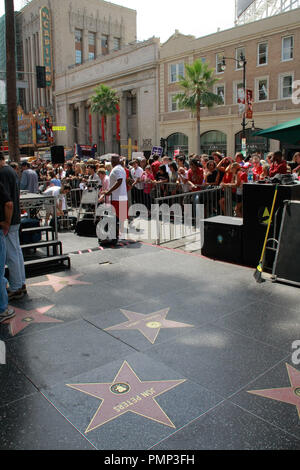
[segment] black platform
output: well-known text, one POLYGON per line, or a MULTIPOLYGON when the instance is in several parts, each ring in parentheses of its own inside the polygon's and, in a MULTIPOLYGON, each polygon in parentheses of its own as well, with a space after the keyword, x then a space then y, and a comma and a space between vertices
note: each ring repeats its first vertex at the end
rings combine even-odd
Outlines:
POLYGON ((219 216, 204 220, 204 245, 202 249, 202 255, 218 260, 222 260, 239 264, 243 264, 243 219, 234 217, 219 216))

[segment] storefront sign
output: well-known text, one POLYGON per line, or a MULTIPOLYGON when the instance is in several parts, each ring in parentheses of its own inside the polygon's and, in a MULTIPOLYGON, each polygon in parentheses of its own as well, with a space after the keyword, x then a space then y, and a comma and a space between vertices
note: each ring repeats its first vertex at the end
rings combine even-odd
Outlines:
POLYGON ((66 126, 53 126, 52 129, 54 132, 59 131, 66 131, 66 126))
POLYGON ((51 26, 51 16, 48 7, 44 7, 40 9, 41 32, 41 41, 42 61, 42 65, 44 65, 46 69, 46 85, 50 87, 52 84, 52 49, 51 26))

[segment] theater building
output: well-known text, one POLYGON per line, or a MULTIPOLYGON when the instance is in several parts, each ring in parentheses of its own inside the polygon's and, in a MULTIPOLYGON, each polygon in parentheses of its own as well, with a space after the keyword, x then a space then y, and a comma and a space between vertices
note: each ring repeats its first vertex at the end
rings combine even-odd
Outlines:
POLYGON ((55 92, 57 112, 56 116, 58 125, 67 125, 68 132, 57 132, 57 141, 59 145, 71 145, 75 142, 82 144, 94 143, 98 145, 98 153, 120 152, 127 157, 129 152, 127 147, 130 139, 135 150, 151 153, 152 146, 158 145, 159 137, 157 126, 158 105, 157 78, 157 69, 159 49, 159 39, 153 38, 147 41, 126 46, 104 57, 100 57, 96 60, 73 67, 62 73, 56 75, 56 85, 55 92), (106 126, 100 116, 91 113, 90 106, 90 100, 98 83, 104 83, 117 91, 120 101, 120 106, 119 114, 112 117, 108 116, 106 126))
MULTIPOLYGON (((292 83, 300 79, 300 8, 296 10, 236 27, 197 39, 192 36, 184 36, 177 31, 160 48, 159 77, 159 125, 161 137, 167 139, 168 153, 172 154, 174 150, 179 148, 186 153, 196 152, 197 144, 196 117, 189 111, 179 109, 174 96, 180 91, 178 84, 180 75, 184 75, 184 65, 193 63, 195 59, 199 59, 215 69, 215 76, 219 79, 213 91, 223 97, 223 104, 209 109, 201 109, 201 152, 209 153, 217 149, 231 156, 242 148, 242 117, 239 113, 238 98, 239 90, 243 85, 243 67, 237 62, 242 52, 246 60, 246 89, 252 90, 253 100, 253 118, 247 121, 246 134, 248 151, 260 151, 264 153, 278 149, 279 142, 252 136, 253 121, 255 130, 264 129, 299 117, 299 105, 292 101, 292 83), (226 57, 226 69, 222 68, 223 57, 226 57)), ((284 146, 287 151, 297 150, 291 146, 284 146)))

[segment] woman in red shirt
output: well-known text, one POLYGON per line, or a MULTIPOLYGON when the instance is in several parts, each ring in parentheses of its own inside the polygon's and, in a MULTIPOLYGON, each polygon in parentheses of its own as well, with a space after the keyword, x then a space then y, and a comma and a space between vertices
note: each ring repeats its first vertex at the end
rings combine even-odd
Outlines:
POLYGON ((188 181, 192 191, 195 192, 195 191, 199 191, 201 190, 204 183, 204 173, 203 168, 200 167, 200 162, 196 159, 192 159, 190 163, 190 168, 188 172, 188 181))
MULTIPOLYGON (((225 172, 223 173, 224 175, 221 183, 220 184, 224 193, 224 187, 232 182, 232 177, 231 164, 229 164, 226 168, 225 172)), ((220 200, 219 199, 219 203, 222 213, 225 214, 225 195, 223 194, 220 200)), ((228 160, 225 162, 227 163, 230 161, 228 160)))
POLYGON ((261 175, 263 172, 263 168, 261 164, 260 159, 258 156, 253 156, 252 159, 253 168, 252 166, 253 177, 254 181, 258 181, 259 180, 261 175))
POLYGON ((236 161, 230 167, 231 178, 230 176, 230 182, 226 183, 223 178, 223 180, 220 187, 230 187, 232 192, 232 200, 236 203, 235 210, 237 217, 242 217, 242 203, 243 205, 242 191, 243 183, 247 181, 247 175, 236 161))

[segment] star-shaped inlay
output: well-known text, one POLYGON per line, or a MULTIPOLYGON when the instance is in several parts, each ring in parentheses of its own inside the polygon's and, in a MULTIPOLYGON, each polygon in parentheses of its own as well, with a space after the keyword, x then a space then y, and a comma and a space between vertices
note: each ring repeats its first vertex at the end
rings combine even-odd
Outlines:
POLYGON ((9 326, 10 335, 14 336, 20 332, 33 323, 61 323, 62 321, 45 315, 48 311, 54 307, 54 305, 43 307, 29 311, 14 307, 15 312, 15 316, 12 318, 2 323, 10 325, 9 326))
POLYGON ((47 275, 48 280, 42 282, 31 284, 31 286, 52 286, 55 292, 58 292, 65 288, 65 287, 73 285, 91 285, 91 283, 79 281, 77 280, 81 275, 82 274, 77 274, 79 275, 61 277, 59 276, 51 275, 47 275))
POLYGON ((174 425, 156 401, 156 397, 185 382, 185 379, 177 380, 155 381, 141 381, 127 362, 125 360, 112 383, 67 384, 67 386, 103 401, 97 410, 85 432, 86 434, 107 423, 129 412, 137 414, 149 419, 170 427, 175 428, 174 425))
POLYGON ((161 328, 167 329, 178 328, 182 328, 193 327, 193 325, 167 320, 166 318, 169 312, 170 308, 167 308, 147 315, 129 311, 120 309, 121 311, 128 319, 128 321, 112 327, 105 329, 105 331, 122 330, 139 330, 153 345, 156 340, 161 328))
POLYGON ((286 388, 271 389, 251 391, 247 392, 252 394, 257 395, 271 399, 290 404, 295 405, 297 409, 299 417, 300 419, 300 372, 288 364, 286 364, 287 369, 291 386, 286 388))

